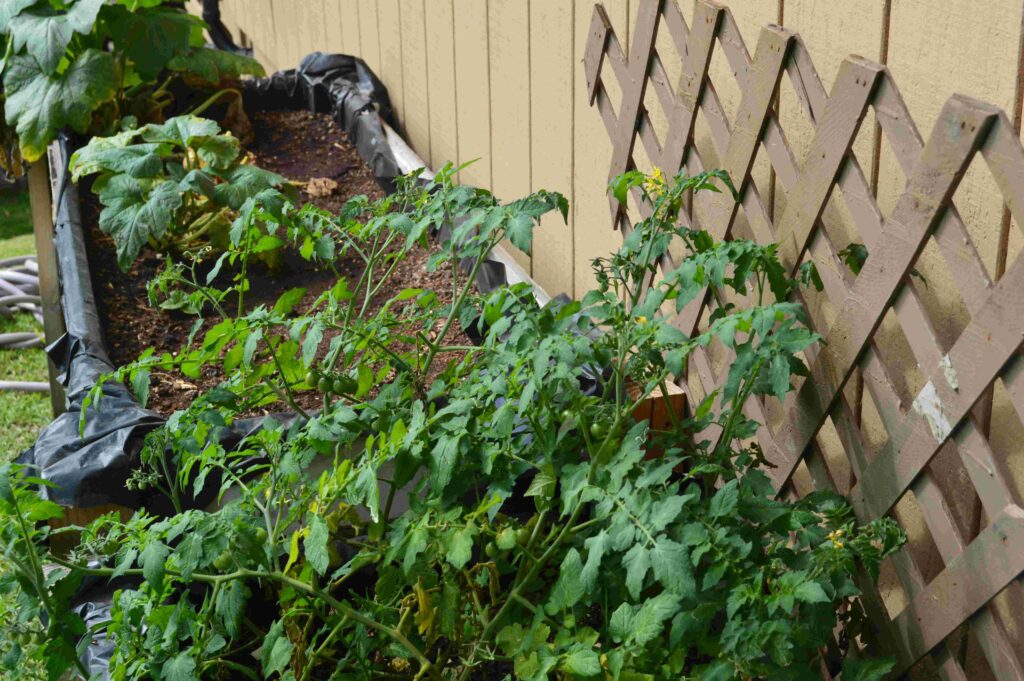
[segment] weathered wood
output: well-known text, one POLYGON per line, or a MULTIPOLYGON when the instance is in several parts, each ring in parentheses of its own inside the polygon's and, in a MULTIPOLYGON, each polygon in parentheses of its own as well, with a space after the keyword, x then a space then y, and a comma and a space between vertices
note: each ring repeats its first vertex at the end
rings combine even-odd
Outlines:
POLYGON ((927 382, 914 401, 913 412, 874 459, 850 494, 850 501, 861 517, 868 519, 883 516, 902 495, 910 484, 952 434, 1009 358, 1016 353, 1024 336, 1024 297, 1020 293, 1024 286, 1024 259, 1018 259, 993 289, 986 304, 978 311, 953 348, 927 375, 927 382))
POLYGON ((994 108, 966 98, 954 97, 947 102, 905 192, 887 221, 885 231, 887 237, 880 252, 868 259, 850 294, 840 307, 837 323, 827 334, 825 349, 811 368, 811 377, 786 404, 787 422, 777 434, 775 446, 780 458, 790 461, 789 475, 795 468, 805 448, 821 426, 837 394, 843 387, 857 360, 924 245, 975 152, 984 134, 996 115, 994 108))
MULTIPOLYGON (((628 58, 606 18, 595 12, 591 24, 599 28, 584 61, 590 103, 597 106, 612 142, 640 143, 649 160, 666 172, 702 172, 706 167, 694 139, 696 116, 702 114, 715 151, 741 193, 738 202, 721 195, 695 196, 680 214, 680 223, 708 230, 717 238, 730 238, 741 205, 746 229, 760 242, 780 241, 780 259, 791 272, 808 259, 816 264, 833 311, 826 316, 818 305, 808 306, 811 327, 824 335, 827 342, 806 352, 812 374, 779 410, 755 400, 744 407, 748 416, 764 425, 756 435, 769 461, 782 466, 767 471, 783 494, 798 463, 804 462, 816 488, 837 488, 818 430, 830 420, 849 463, 855 508, 862 521, 879 516, 910 490, 945 567, 939 579, 954 577, 989 539, 964 534, 973 521, 959 519, 950 495, 962 496, 944 470, 932 471, 929 464, 941 451, 960 460, 988 518, 1004 518, 1020 505, 1011 470, 989 443, 983 413, 974 407, 1000 377, 1017 415, 1024 421, 1024 361, 1018 353, 1024 333, 1020 323, 1024 309, 1007 291, 1022 289, 1024 257, 993 282, 951 198, 979 148, 1018 225, 1024 230, 1024 148, 1005 114, 994 108, 962 97, 949 100, 926 146, 887 68, 855 56, 846 60, 827 94, 802 39, 772 26, 764 30, 752 60, 731 12, 709 0, 695 0, 693 27, 688 27, 675 1, 662 2, 659 13, 634 7, 637 25, 628 58), (886 220, 853 148, 860 124, 872 108, 908 183, 894 209, 886 220), (954 339, 949 324, 933 317, 921 279, 907 276, 929 242, 934 245, 956 280, 971 322, 954 339), (814 130, 800 162, 791 151, 773 103, 783 71, 814 130), (845 382, 858 371, 888 437, 883 447, 870 445, 859 421, 859 408, 845 382), (715 48, 723 53, 742 94, 739 114, 730 121, 720 103, 709 66, 715 48), (785 210, 775 216, 751 177, 755 157, 762 145, 786 195, 785 210), (915 402, 903 357, 887 344, 897 328, 928 383, 915 402), (838 256, 851 237, 835 221, 855 230, 871 256, 858 276, 838 256), (934 390, 949 424, 937 439, 921 409, 926 391, 934 390), (649 84, 665 116, 653 115, 641 104, 633 113, 626 101, 649 84), (644 38, 667 29, 676 54, 661 53, 644 38), (606 65, 618 82, 624 101, 612 102, 602 81, 606 65), (773 60, 763 34, 782 37, 783 51, 773 60), (667 75, 674 61, 681 75, 674 90, 667 75), (836 196, 846 204, 847 215, 835 214, 836 196), (887 314, 896 323, 875 334, 887 314), (956 388, 941 380, 956 373, 956 388), (641 71, 646 83, 634 82, 641 71)), ((928 603, 943 626, 924 632, 932 638, 923 643, 905 611, 896 627, 867 580, 865 604, 878 635, 901 651, 897 674, 924 655, 930 655, 940 679, 967 679, 958 639, 947 636, 967 621, 994 679, 1024 679, 1019 647, 1020 620, 1007 629, 989 601, 1008 583, 1010 603, 1024 603, 1017 567, 988 584, 968 609, 959 601, 928 603)), ((937 587, 927 583, 912 551, 903 549, 892 560, 900 584, 915 605, 937 587)), ((700 348, 691 357, 691 378, 699 393, 714 390, 725 377, 700 348)), ((672 321, 691 334, 714 306, 716 298, 705 293, 672 321)), ((632 149, 626 158, 616 157, 611 174, 633 167, 632 149)), ((628 232, 626 213, 613 206, 613 226, 628 232)), ((675 267, 675 257, 665 257, 662 268, 675 267)), ((641 217, 649 212, 637 201, 641 217)))
POLYGON ((875 86, 884 70, 883 66, 864 60, 847 59, 843 62, 807 155, 797 183, 802 190, 792 196, 779 223, 777 236, 780 252, 780 260, 788 264, 792 271, 799 266, 800 258, 828 201, 840 170, 848 154, 866 113, 875 86))
POLYGON ((909 667, 956 629, 961 623, 975 613, 1024 571, 1024 510, 1016 506, 1010 506, 985 529, 963 554, 951 562, 893 621, 894 628, 902 635, 897 638, 901 669, 909 667))
MULTIPOLYGON (((51 202, 51 191, 48 160, 45 156, 29 166, 28 180, 35 246, 38 266, 39 294, 41 301, 45 342, 50 345, 65 333, 60 296, 60 286, 54 238, 54 219, 51 202)), ((64 390, 58 380, 58 372, 52 361, 47 359, 49 379, 51 408, 55 417, 66 410, 64 390)))
MULTIPOLYGON (((631 168, 631 159, 637 138, 638 118, 642 110, 644 97, 649 80, 648 72, 653 55, 654 45, 660 11, 664 0, 649 0, 641 5, 636 28, 632 40, 626 77, 619 82, 622 92, 622 101, 617 118, 620 124, 616 136, 612 138, 613 145, 612 160, 609 175, 609 181, 631 168)), ((618 227, 623 208, 614 197, 609 196, 609 201, 613 224, 618 227)))

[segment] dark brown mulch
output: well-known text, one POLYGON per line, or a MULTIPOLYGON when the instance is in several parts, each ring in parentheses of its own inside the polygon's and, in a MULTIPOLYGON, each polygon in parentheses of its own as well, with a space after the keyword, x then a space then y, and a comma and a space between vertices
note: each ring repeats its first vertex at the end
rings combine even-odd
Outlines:
MULTIPOLYGON (((302 200, 335 212, 351 197, 364 194, 375 200, 383 195, 371 172, 330 116, 305 112, 260 112, 253 117, 255 140, 248 148, 256 164, 285 176, 302 186, 302 200), (312 178, 327 178, 338 183, 329 195, 310 196, 304 187, 312 178)), ((118 269, 113 241, 98 228, 99 207, 92 193, 83 189, 81 197, 89 249, 89 261, 101 320, 112 361, 118 366, 131 362, 150 346, 159 354, 178 352, 187 340, 195 318, 180 313, 165 311, 149 306, 145 285, 156 273, 163 262, 160 255, 146 248, 127 273, 118 269)), ((272 305, 283 292, 299 286, 308 289, 296 309, 301 311, 336 282, 332 272, 313 266, 292 253, 285 255, 283 266, 274 274, 258 264, 250 271, 251 290, 246 294, 247 306, 272 305)), ((173 372, 153 372, 148 407, 165 416, 188 406, 200 392, 216 386, 225 377, 219 368, 206 366, 197 381, 173 372)), ((429 251, 417 250, 397 269, 389 285, 377 297, 378 305, 406 287, 434 290, 443 303, 451 300, 450 280, 444 272, 426 272, 429 251)), ((361 270, 361 261, 354 259, 339 263, 339 270, 354 283, 361 270)), ((318 393, 309 392, 296 396, 302 408, 314 409, 322 404, 318 393)), ((471 341, 458 329, 447 338, 450 344, 468 345, 471 341)), ((207 318, 207 327, 219 320, 207 318)))

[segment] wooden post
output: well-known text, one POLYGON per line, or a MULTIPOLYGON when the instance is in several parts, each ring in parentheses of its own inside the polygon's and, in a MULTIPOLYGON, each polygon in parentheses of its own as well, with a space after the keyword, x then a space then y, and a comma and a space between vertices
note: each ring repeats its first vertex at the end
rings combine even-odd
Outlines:
MULTIPOLYGON (((45 341, 49 345, 65 333, 60 297, 60 288, 54 239, 54 219, 52 209, 48 158, 44 157, 30 165, 28 175, 31 209, 37 257, 40 293, 42 304, 45 341)), ((65 411, 65 397, 63 388, 57 380, 57 368, 48 358, 50 393, 52 409, 55 417, 65 411)))

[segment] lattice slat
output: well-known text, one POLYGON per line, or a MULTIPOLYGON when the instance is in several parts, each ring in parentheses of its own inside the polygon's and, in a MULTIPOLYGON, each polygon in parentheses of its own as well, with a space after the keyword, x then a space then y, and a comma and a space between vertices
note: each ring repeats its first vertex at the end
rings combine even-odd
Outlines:
MULTIPOLYGON (((793 273, 807 258, 816 264, 835 315, 831 324, 809 304, 811 324, 828 342, 807 352, 811 375, 782 406, 781 419, 770 420, 761 402, 748 404, 747 414, 763 424, 757 437, 769 460, 780 467, 768 471, 782 493, 793 494, 792 477, 803 463, 814 486, 838 488, 819 432, 828 422, 835 428, 852 477, 849 498, 862 521, 888 514, 910 492, 944 566, 937 576, 927 581, 911 550, 900 551, 891 564, 910 603, 890 620, 881 597, 865 582, 865 603, 882 645, 898 655, 900 674, 928 655, 942 679, 968 679, 953 633, 969 625, 993 678, 1024 680, 1024 588, 1024 516, 1009 467, 988 442, 986 406, 994 381, 1001 381, 1016 413, 1024 423, 1024 295, 1024 256, 1020 256, 993 282, 952 199, 967 168, 982 156, 1018 225, 1024 225, 1024 149, 1003 111, 959 95, 950 97, 925 143, 886 67, 858 57, 846 59, 827 93, 800 36, 776 25, 762 28, 752 58, 730 10, 708 0, 696 0, 691 28, 674 0, 641 2, 627 58, 602 7, 596 7, 585 59, 586 83, 613 142, 612 177, 633 167, 637 141, 650 161, 666 172, 700 173, 707 166, 695 144, 696 121, 702 116, 719 161, 739 191, 739 202, 724 194, 696 195, 680 217, 682 223, 708 230, 717 239, 730 239, 742 211, 748 231, 760 242, 778 242, 781 262, 793 273), (873 112, 908 183, 891 213, 884 217, 852 147, 869 111, 873 112), (921 283, 909 275, 930 243, 954 275, 970 321, 955 337, 929 313, 921 283), (965 536, 959 510, 946 501, 954 482, 930 470, 933 460, 960 461, 988 522, 976 536, 965 536), (780 81, 787 76, 813 129, 807 153, 799 160, 788 143, 777 110, 780 81), (829 205, 844 202, 856 233, 872 255, 857 276, 840 263, 843 232, 838 231, 829 205), (729 119, 712 83, 710 65, 716 49, 724 55, 742 93, 737 115, 729 119), (788 199, 781 214, 773 214, 751 176, 762 149, 788 199), (908 395, 899 354, 888 346, 896 329, 919 368, 925 387, 908 395), (889 437, 881 447, 873 446, 861 428, 859 403, 868 396, 889 437), (1019 614, 1008 630, 991 604, 1000 593, 1019 614), (649 86, 664 112, 665 129, 655 127, 644 94, 649 86), (623 95, 617 106, 603 84, 608 65, 623 95), (657 31, 668 31, 673 53, 658 52, 657 31), (667 74, 673 61, 682 73, 674 88, 667 74), (864 391, 851 398, 848 383, 864 391), (886 335, 877 333, 886 319, 886 335)), ((697 351, 691 361, 691 386, 706 394, 720 384, 722 371, 705 351, 697 351)), ((695 333, 715 305, 715 297, 705 294, 672 320, 686 333, 695 333)), ((612 227, 629 231, 630 219, 623 207, 612 204, 612 227)))

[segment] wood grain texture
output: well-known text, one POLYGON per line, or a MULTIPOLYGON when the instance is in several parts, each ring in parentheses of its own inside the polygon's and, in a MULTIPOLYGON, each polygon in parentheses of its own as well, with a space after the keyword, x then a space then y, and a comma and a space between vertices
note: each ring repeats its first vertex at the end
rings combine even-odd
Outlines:
POLYGON ((363 51, 361 32, 360 11, 359 0, 332 0, 339 4, 339 23, 345 52, 357 56, 362 55, 363 51))
POLYGON ((344 39, 342 29, 341 6, 340 0, 321 0, 322 6, 322 20, 324 27, 325 38, 328 51, 336 53, 343 53, 347 50, 344 39))

